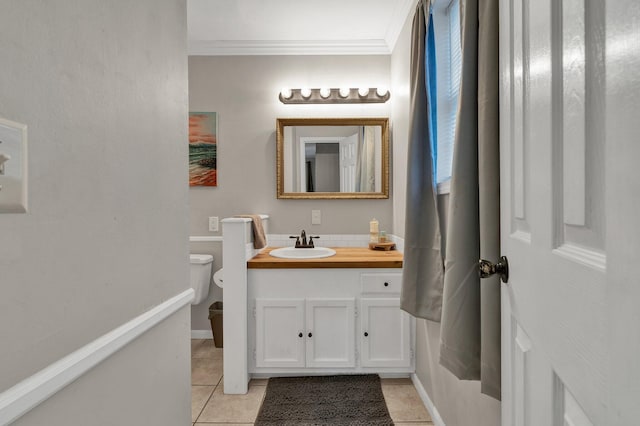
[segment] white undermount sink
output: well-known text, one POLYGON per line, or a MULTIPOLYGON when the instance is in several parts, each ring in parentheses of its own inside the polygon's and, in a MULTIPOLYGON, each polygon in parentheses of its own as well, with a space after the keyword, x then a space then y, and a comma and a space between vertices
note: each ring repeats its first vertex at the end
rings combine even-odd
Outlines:
POLYGON ((336 254, 336 251, 330 248, 322 247, 306 248, 282 247, 271 251, 269 254, 274 257, 292 259, 309 259, 330 257, 336 254))

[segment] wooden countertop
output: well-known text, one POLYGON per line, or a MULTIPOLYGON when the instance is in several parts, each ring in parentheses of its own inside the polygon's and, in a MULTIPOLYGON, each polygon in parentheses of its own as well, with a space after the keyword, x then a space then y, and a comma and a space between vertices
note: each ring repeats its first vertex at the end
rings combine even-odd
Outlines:
POLYGON ((402 268, 403 264, 403 254, 397 251, 387 251, 371 250, 367 248, 355 247, 344 247, 332 248, 337 252, 334 256, 316 259, 291 259, 277 258, 269 255, 270 251, 277 247, 268 247, 252 259, 247 262, 248 269, 286 269, 331 268, 402 268))

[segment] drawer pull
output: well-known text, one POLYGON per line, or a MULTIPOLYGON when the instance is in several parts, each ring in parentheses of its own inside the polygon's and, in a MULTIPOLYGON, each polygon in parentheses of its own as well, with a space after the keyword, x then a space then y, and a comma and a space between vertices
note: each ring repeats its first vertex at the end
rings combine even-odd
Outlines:
POLYGON ((309 339, 310 338, 312 337, 312 333, 310 331, 308 334, 309 339))
POLYGON ((384 282, 384 286, 387 287, 389 286, 389 283, 388 282, 384 282))
POLYGON ((302 338, 303 337, 303 333, 301 331, 298 335, 299 338, 302 338))
POLYGON ((368 335, 368 332, 364 332, 364 336, 367 337, 368 337, 369 333, 368 335))

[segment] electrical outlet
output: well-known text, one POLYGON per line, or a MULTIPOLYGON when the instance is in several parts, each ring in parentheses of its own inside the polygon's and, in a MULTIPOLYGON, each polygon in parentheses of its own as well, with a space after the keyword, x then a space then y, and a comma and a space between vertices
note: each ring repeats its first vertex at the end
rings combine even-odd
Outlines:
POLYGON ((311 215, 311 224, 314 225, 320 225, 321 223, 321 210, 312 210, 311 215))
POLYGON ((217 217, 209 217, 209 231, 212 232, 217 232, 219 228, 219 218, 217 217))

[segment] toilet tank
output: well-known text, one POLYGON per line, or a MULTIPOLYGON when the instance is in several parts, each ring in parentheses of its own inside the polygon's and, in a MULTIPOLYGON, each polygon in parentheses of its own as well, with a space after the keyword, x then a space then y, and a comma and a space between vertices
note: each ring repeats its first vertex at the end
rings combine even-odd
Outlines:
POLYGON ((210 286, 213 256, 204 254, 190 254, 190 283, 195 293, 195 297, 191 304, 196 305, 205 300, 208 295, 210 286))

